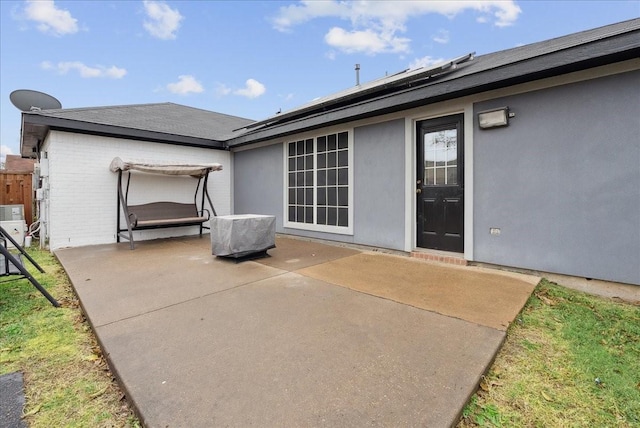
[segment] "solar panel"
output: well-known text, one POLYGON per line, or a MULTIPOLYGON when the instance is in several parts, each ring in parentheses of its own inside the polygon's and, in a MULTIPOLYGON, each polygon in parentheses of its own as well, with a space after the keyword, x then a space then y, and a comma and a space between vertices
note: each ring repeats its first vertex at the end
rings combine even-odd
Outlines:
POLYGON ((411 82, 423 80, 444 74, 454 70, 458 65, 474 58, 475 53, 470 53, 465 55, 440 63, 430 67, 423 67, 415 69, 407 69, 372 81, 367 83, 355 86, 331 95, 315 99, 308 103, 291 110, 276 115, 261 121, 252 123, 245 127, 239 129, 252 129, 280 121, 326 106, 349 100, 350 99, 379 92, 411 82))

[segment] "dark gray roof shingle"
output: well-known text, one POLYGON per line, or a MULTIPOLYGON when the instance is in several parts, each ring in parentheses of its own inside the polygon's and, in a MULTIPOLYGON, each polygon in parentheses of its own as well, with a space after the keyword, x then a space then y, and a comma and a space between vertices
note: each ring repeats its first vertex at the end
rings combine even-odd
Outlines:
POLYGON ((174 144, 222 149, 226 148, 224 142, 238 135, 243 131, 233 131, 254 122, 253 120, 166 102, 162 103, 79 108, 56 109, 22 112, 23 124, 21 140, 21 154, 25 157, 32 156, 51 129, 90 134, 174 144))
POLYGON ((44 110, 36 113, 42 116, 96 124, 106 125, 183 136, 214 140, 224 140, 234 136, 233 130, 254 122, 252 120, 200 109, 168 102, 166 103, 128 105, 62 109, 54 110, 44 110))

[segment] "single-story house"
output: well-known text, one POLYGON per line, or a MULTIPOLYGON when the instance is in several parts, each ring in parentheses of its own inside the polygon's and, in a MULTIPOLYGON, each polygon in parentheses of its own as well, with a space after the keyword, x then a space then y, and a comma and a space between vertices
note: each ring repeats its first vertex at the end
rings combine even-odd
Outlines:
MULTIPOLYGON (((212 173, 209 187, 218 215, 250 213, 276 215, 276 231, 281 233, 421 254, 435 251, 468 261, 640 285, 640 18, 482 56, 464 55, 436 67, 409 70, 352 88, 258 122, 169 103, 128 106, 33 111, 22 113, 21 155, 40 158, 42 218, 50 248, 116 242, 116 176, 107 168, 114 157, 154 162, 218 162, 224 170, 212 173)), ((193 198, 190 181, 139 175, 132 179, 130 198, 140 202, 193 198)), ((194 229, 138 231, 138 240, 197 232, 194 229)))

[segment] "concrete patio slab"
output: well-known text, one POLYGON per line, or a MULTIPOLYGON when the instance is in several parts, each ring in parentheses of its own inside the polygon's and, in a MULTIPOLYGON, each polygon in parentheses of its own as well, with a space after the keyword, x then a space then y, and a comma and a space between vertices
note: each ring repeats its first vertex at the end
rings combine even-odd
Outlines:
MULTIPOLYGON (((133 252, 124 244, 60 250, 56 253, 72 281, 109 363, 146 427, 276 426, 405 426, 444 427, 456 424, 461 411, 491 363, 505 337, 505 331, 338 285, 339 277, 314 278, 308 270, 337 272, 333 263, 340 262, 366 276, 358 257, 370 255, 359 250, 279 237, 270 258, 237 263, 212 257, 206 239, 192 238, 141 242, 133 252)), ((394 257, 394 269, 409 270, 422 268, 409 258, 394 257)), ((390 271, 384 271, 388 283, 407 288, 390 271)))
POLYGON ((155 310, 282 273, 282 271, 258 264, 238 264, 211 256, 208 239, 192 239, 140 241, 132 252, 127 245, 103 245, 65 249, 55 253, 67 271, 73 273, 72 282, 90 321, 95 327, 155 310))
POLYGON ((492 271, 488 269, 466 266, 452 266, 421 261, 404 257, 369 253, 363 253, 302 269, 298 273, 363 292, 439 313, 498 329, 505 330, 515 318, 528 299, 540 278, 528 275, 492 271))
POLYGON ((127 379, 145 425, 202 427, 227 426, 449 426, 491 361, 504 336, 501 332, 363 294, 292 273, 282 275, 184 303, 96 329, 121 379, 127 379), (454 335, 457 340, 445 340, 454 335))
POLYGON ((325 245, 312 241, 301 239, 285 238, 287 239, 277 239, 277 244, 275 249, 269 251, 270 257, 259 259, 255 259, 257 263, 289 271, 294 271, 311 266, 318 265, 348 256, 360 253, 360 251, 355 249, 337 245, 325 245))

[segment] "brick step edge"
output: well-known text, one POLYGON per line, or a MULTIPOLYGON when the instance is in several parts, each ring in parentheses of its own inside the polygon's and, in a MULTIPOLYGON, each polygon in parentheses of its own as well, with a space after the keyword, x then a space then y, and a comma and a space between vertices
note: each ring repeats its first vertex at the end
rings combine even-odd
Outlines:
POLYGON ((434 261, 442 263, 452 264, 456 265, 465 266, 469 264, 466 259, 456 257, 439 255, 420 252, 412 252, 411 257, 423 260, 434 261))

